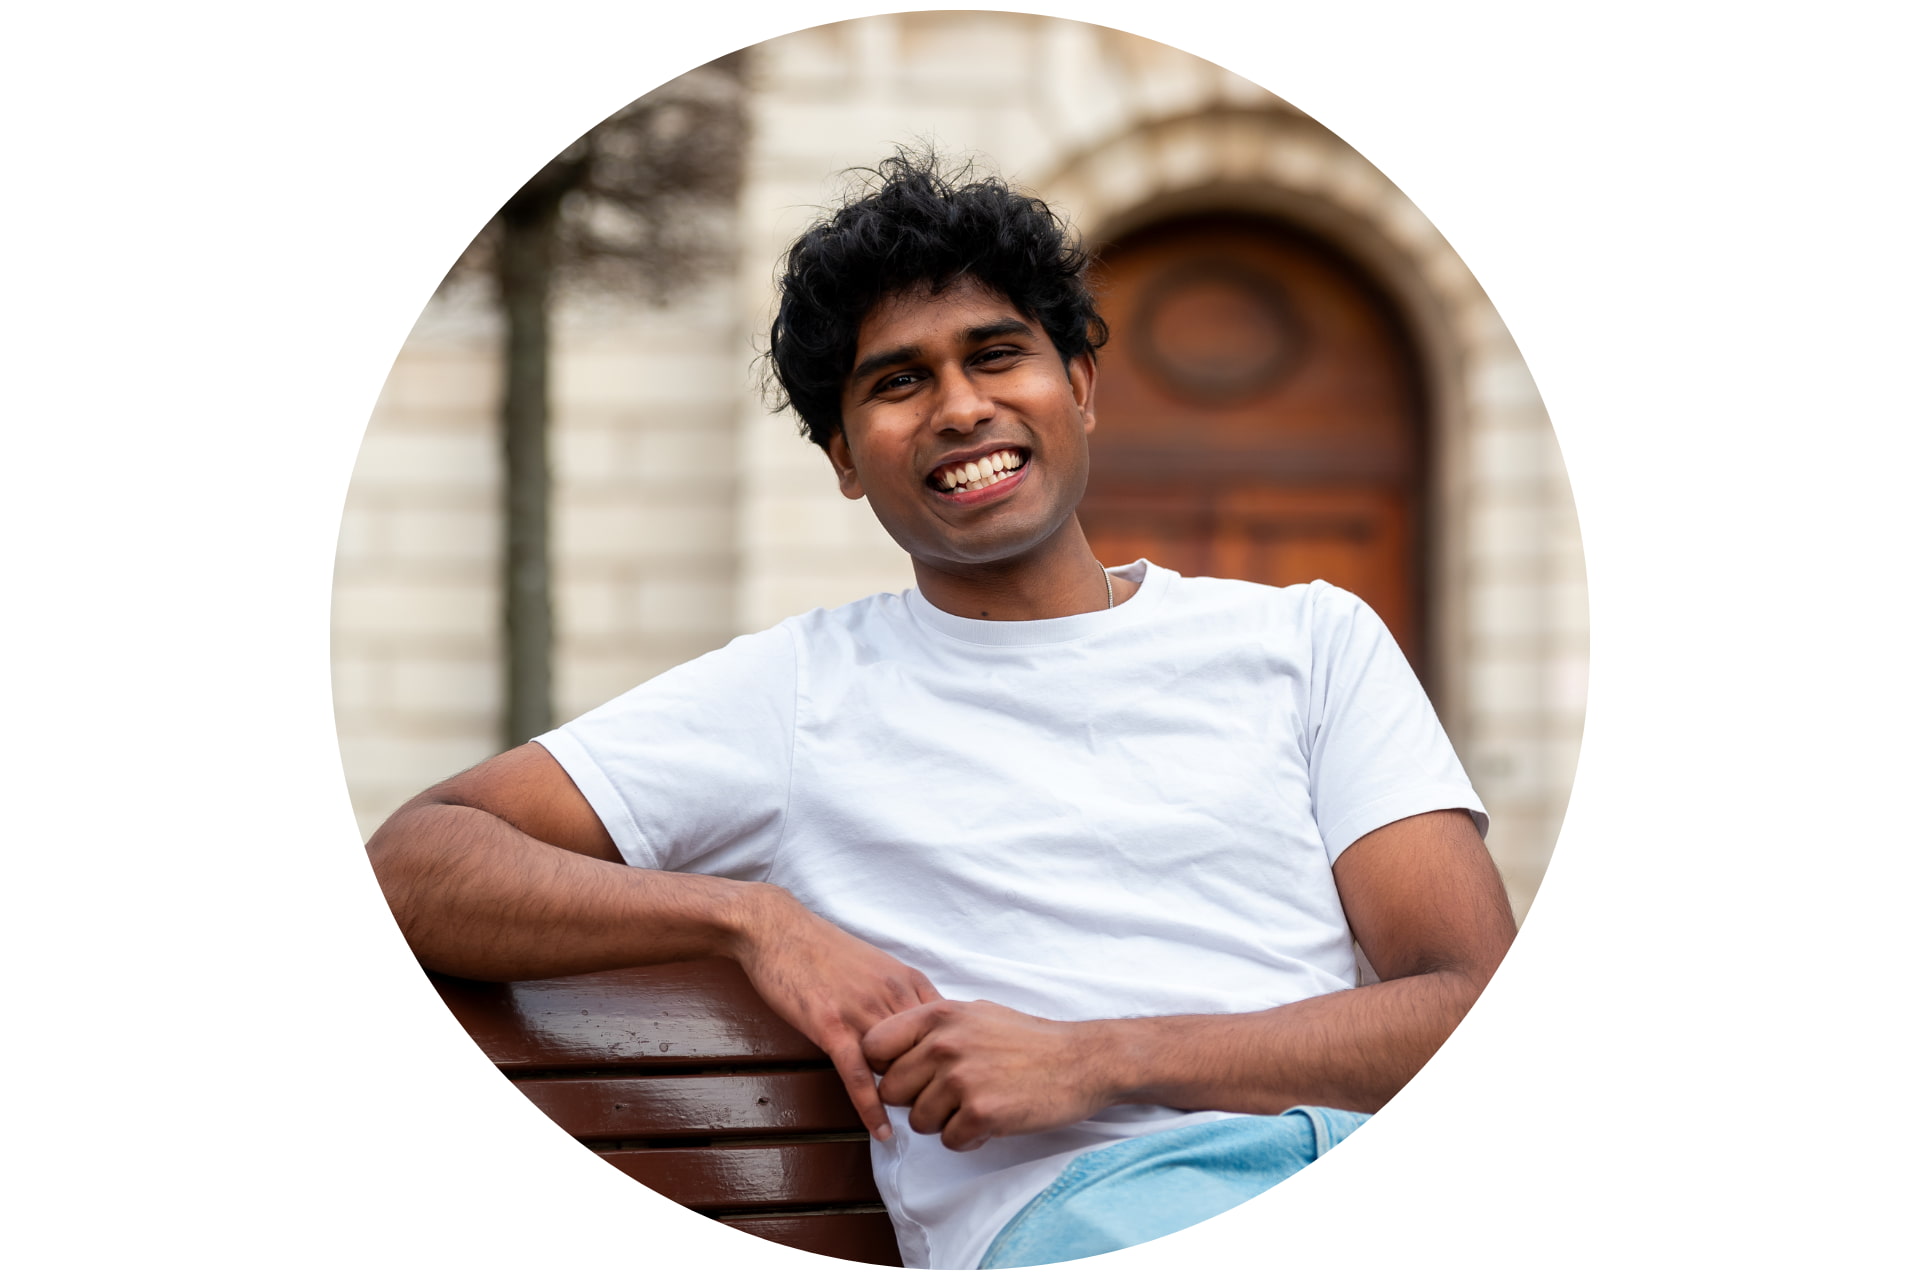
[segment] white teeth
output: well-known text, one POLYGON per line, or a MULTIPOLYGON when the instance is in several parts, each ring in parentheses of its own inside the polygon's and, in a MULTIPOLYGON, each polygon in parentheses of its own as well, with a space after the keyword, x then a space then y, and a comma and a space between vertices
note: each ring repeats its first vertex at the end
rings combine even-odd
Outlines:
POLYGON ((971 491, 999 481, 1020 466, 1020 458, 1016 451, 1005 450, 968 463, 943 470, 936 479, 939 486, 946 491, 971 491))

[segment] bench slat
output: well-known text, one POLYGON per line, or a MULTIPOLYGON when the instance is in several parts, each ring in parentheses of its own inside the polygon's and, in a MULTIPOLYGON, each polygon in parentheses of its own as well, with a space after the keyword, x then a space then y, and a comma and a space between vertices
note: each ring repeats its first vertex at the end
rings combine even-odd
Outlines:
POLYGON ((861 1140, 752 1146, 622 1151, 600 1153, 607 1162, 675 1202, 695 1209, 722 1210, 777 1206, 808 1207, 878 1203, 879 1195, 873 1179, 868 1144, 861 1140))
POLYGON ((852 1132, 861 1130, 861 1122, 837 1075, 828 1069, 734 1075, 521 1080, 516 1085, 540 1110, 571 1134, 584 1140, 729 1136, 750 1137, 768 1133, 852 1132))
POLYGON ((763 1216, 721 1219, 725 1224, 767 1240, 815 1253, 855 1262, 900 1267, 902 1263, 890 1220, 883 1210, 838 1214, 783 1217, 763 1216))
POLYGON ((574 977, 496 984, 433 975, 434 984, 462 1026, 494 1063, 507 1072, 596 1069, 667 1070, 746 1064, 826 1062, 816 1046, 769 1010, 733 961, 711 960, 601 972, 574 977))

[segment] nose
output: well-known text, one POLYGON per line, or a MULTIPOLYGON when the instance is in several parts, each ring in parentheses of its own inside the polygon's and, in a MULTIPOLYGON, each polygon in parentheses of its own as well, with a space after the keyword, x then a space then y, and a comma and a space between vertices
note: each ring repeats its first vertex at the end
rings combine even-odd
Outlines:
POLYGON ((935 409, 935 427, 937 431, 967 434, 990 421, 994 414, 994 402, 964 373, 955 373, 942 379, 939 388, 940 395, 935 409))

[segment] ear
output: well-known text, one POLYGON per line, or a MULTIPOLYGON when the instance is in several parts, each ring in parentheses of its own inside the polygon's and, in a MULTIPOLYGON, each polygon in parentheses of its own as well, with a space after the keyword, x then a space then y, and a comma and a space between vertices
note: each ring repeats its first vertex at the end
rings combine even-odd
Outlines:
POLYGON ((835 432, 825 446, 829 460, 835 471, 840 490, 845 497, 852 500, 861 498, 864 494, 848 445, 844 429, 835 432))
POLYGON ((1080 412, 1084 432, 1090 433, 1095 429, 1094 394, 1097 378, 1097 367, 1092 352, 1084 352, 1068 360, 1067 369, 1072 395, 1080 412))

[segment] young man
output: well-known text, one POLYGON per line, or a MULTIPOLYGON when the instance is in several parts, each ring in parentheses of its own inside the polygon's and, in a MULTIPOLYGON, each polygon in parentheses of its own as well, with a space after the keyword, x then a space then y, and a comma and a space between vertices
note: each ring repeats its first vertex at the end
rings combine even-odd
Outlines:
POLYGON ((1324 1151, 1398 1090, 1455 1027, 1506 950, 1514 923, 1482 840, 1485 817, 1412 673, 1371 610, 1324 582, 1284 589, 1181 576, 1144 562, 1109 571, 1094 558, 1074 514, 1086 484, 1101 325, 1084 282, 1085 256, 1048 209, 993 180, 949 181, 932 162, 901 155, 881 164, 876 187, 806 233, 789 253, 769 356, 775 378, 850 499, 862 497, 913 561, 916 589, 803 616, 735 642, 421 795, 379 830, 369 848, 398 919, 423 963, 452 974, 503 981, 721 954, 736 959, 768 1003, 829 1053, 874 1136, 875 1172, 909 1266, 1008 1266, 1090 1255, 1179 1229, 1256 1194, 1324 1151), (1356 939, 1383 980, 1356 987, 1356 939))

